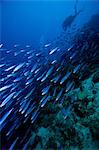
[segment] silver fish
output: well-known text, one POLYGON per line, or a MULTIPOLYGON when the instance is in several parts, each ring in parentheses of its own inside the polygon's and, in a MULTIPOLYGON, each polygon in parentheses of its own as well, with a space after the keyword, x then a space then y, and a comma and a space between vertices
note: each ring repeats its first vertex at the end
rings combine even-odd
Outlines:
POLYGON ((44 107, 44 106, 49 99, 50 101, 51 96, 50 95, 46 97, 42 102, 40 106, 43 107, 44 107))
POLYGON ((37 64, 36 64, 32 67, 31 72, 33 73, 37 67, 37 64))
POLYGON ((44 76, 41 80, 41 82, 44 82, 46 80, 47 76, 44 76))
POLYGON ((8 85, 7 85, 1 88, 0 87, 0 92, 8 89, 14 85, 12 84, 8 85))
POLYGON ((32 78, 33 79, 29 79, 26 83, 26 85, 28 85, 32 83, 34 79, 32 78))
POLYGON ((63 84, 68 78, 71 74, 71 72, 69 72, 61 79, 60 84, 63 84))
POLYGON ((3 44, 0 44, 0 48, 2 48, 3 44))
POLYGON ((37 109, 32 115, 31 119, 32 123, 31 121, 32 124, 36 119, 39 113, 39 108, 37 108, 37 109))
POLYGON ((35 103, 33 103, 27 110, 25 113, 25 117, 27 117, 30 113, 31 115, 31 113, 35 108, 35 103))
POLYGON ((8 101, 14 96, 15 92, 11 93, 1 104, 0 107, 4 107, 2 106, 7 105, 5 104, 9 102, 8 101))
POLYGON ((9 149, 9 150, 13 150, 15 145, 17 142, 19 138, 17 137, 13 143, 11 145, 9 149))
POLYGON ((57 102, 60 98, 62 94, 63 90, 61 89, 56 98, 56 100, 57 102))
POLYGON ((26 113, 24 112, 28 109, 30 102, 30 101, 28 101, 25 106, 21 112, 21 114, 26 113))
POLYGON ((50 86, 45 87, 42 91, 42 95, 43 95, 47 94, 50 88, 50 86))
POLYGON ((25 99, 29 98, 32 94, 34 92, 35 88, 33 88, 25 97, 25 99))
POLYGON ((6 71, 10 71, 11 70, 16 66, 14 65, 8 68, 4 70, 6 71))
POLYGON ((22 63, 17 66, 15 68, 12 73, 14 73, 24 66, 24 63, 22 63))
POLYGON ((53 66, 47 71, 46 76, 47 77, 51 74, 54 68, 53 66))
POLYGON ((12 112, 13 108, 12 109, 6 112, 0 120, 0 125, 5 121, 10 114, 12 112))
POLYGON ((1 68, 6 65, 4 64, 0 64, 0 68, 1 68))
POLYGON ((24 77, 19 77, 15 79, 14 78, 13 82, 18 82, 22 80, 23 78, 24 77))
POLYGON ((59 80, 61 76, 60 74, 58 75, 51 80, 52 81, 55 83, 57 83, 59 80))
POLYGON ((42 68, 37 68, 39 69, 35 70, 35 74, 37 74, 40 70, 42 68))
POLYGON ((50 46, 52 44, 50 43, 48 44, 46 44, 45 47, 46 48, 50 46))
POLYGON ((65 92, 67 92, 74 87, 74 82, 72 81, 73 82, 69 81, 68 82, 66 85, 66 89, 65 92))
POLYGON ((57 47, 53 49, 49 52, 49 55, 51 55, 55 52, 57 51, 58 47, 57 47))
POLYGON ((53 64, 54 64, 58 61, 56 60, 54 60, 50 63, 53 64))
POLYGON ((45 71, 41 76, 37 78, 37 81, 41 80, 45 74, 45 71))
POLYGON ((73 73, 75 73, 80 69, 81 65, 80 64, 78 65, 74 68, 73 73))

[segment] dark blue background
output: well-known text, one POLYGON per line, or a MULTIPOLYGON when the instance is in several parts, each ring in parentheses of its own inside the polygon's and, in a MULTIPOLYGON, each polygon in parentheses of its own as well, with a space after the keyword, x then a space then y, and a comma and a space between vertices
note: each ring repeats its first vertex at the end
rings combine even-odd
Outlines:
MULTIPOLYGON (((61 25, 64 19, 69 15, 74 14, 74 9, 75 1, 77 0, 69 0, 71 1, 63 0, 39 0, 41 1, 35 0, 25 0, 27 1, 19 0, 3 0, 0 2, 1 8, 1 21, 2 29, 1 27, 2 35, 1 43, 8 45, 12 45, 17 43, 22 45, 31 44, 35 46, 39 44, 40 40, 48 41, 52 40, 60 33, 62 29, 61 25)), ((83 9, 81 16, 80 15, 76 21, 80 26, 83 22, 89 21, 88 20, 92 14, 96 13, 99 9, 98 0, 87 0, 89 1, 82 0, 78 0, 78 10, 83 9)))

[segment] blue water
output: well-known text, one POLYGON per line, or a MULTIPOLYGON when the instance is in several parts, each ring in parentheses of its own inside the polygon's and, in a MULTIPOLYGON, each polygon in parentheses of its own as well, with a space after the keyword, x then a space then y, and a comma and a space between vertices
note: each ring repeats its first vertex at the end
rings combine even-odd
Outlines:
MULTIPOLYGON (((54 40, 62 31, 62 26, 61 26, 64 19, 68 16, 74 14, 74 8, 75 2, 76 0, 27 0, 20 0, 22 1, 16 0, 1 0, 0 5, 1 3, 1 25, 2 29, 1 40, 2 43, 8 45, 19 44, 24 45, 29 44, 35 46, 39 44, 42 38, 45 42, 54 40)), ((92 14, 96 13, 99 9, 98 0, 86 0, 88 1, 82 0, 78 0, 78 7, 77 5, 78 10, 82 9, 83 11, 80 15, 75 22, 80 26, 85 22, 87 22, 90 18, 92 14)))
POLYGON ((97 33, 96 39, 93 40, 90 38, 91 34, 87 32, 92 30, 88 29, 83 32, 79 30, 84 24, 88 22, 93 15, 99 13, 99 0, 33 0, 1 0, 0 3, 0 84, 0 91, 1 89, 0 98, 0 106, 2 109, 1 127, 2 133, 2 148, 8 148, 13 145, 13 141, 17 142, 16 147, 24 146, 29 139, 27 132, 29 127, 31 133, 31 127, 36 119, 40 114, 44 104, 46 108, 46 104, 49 99, 56 105, 55 96, 59 98, 64 100, 64 93, 79 86, 79 79, 83 79, 82 74, 86 75, 89 70, 88 70, 91 63, 97 65, 98 50, 97 33), (71 26, 69 25, 66 31, 63 28, 63 21, 69 16, 75 16, 75 5, 77 1, 77 11, 82 10, 72 23, 71 26), (78 42, 73 43, 74 34, 78 36, 78 42), (10 98, 8 97, 14 90, 15 95, 10 98), (43 96, 42 91, 47 92, 45 99, 43 96), (11 135, 6 136, 12 127, 11 135), (29 116, 25 116, 25 115, 29 109, 29 116), (46 47, 45 44, 50 44, 50 46, 46 47), (35 64, 37 67, 32 71, 35 64), (54 80, 58 82, 59 83, 53 83, 54 80), (4 120, 6 114, 9 115, 4 120), (53 54, 49 54, 54 50, 53 54), (11 110, 11 114, 7 114, 11 110), (55 64, 51 62, 56 61, 55 64), (68 80, 65 81, 66 77, 68 80), (24 114, 22 111, 25 110, 24 114), (41 77, 38 81, 37 79, 41 77), (23 106, 22 110, 20 108, 23 106), (9 67, 13 67, 12 69, 9 67), (30 93, 32 90, 32 94, 30 93), (22 122, 27 121, 24 123, 22 122))

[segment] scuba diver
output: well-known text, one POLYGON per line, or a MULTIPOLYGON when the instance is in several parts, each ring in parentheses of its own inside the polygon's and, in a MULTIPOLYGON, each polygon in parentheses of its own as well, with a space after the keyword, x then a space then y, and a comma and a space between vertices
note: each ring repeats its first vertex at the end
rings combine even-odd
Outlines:
POLYGON ((83 11, 81 10, 80 9, 77 13, 77 8, 78 0, 76 0, 75 7, 74 5, 75 14, 73 15, 68 16, 64 21, 62 25, 62 26, 65 32, 67 29, 67 28, 71 26, 71 25, 79 14, 83 11))

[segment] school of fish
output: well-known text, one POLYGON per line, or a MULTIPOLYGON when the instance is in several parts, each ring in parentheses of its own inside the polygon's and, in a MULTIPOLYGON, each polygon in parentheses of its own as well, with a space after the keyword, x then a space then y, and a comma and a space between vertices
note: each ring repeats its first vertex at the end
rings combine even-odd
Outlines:
MULTIPOLYGON (((14 45, 12 49, 5 48, 4 44, 0 44, 0 107, 1 111, 0 124, 0 131, 2 134, 2 138, 7 144, 5 146, 12 150, 15 146, 17 142, 25 150, 28 144, 28 140, 29 132, 31 128, 31 124, 28 128, 25 133, 21 136, 19 136, 18 129, 22 127, 29 122, 33 124, 39 116, 41 112, 42 108, 46 107, 49 101, 53 103, 53 105, 57 103, 63 103, 65 98, 65 94, 76 87, 78 82, 82 79, 85 74, 87 74, 89 67, 96 64, 95 57, 99 54, 97 49, 98 45, 93 45, 96 43, 92 42, 88 43, 88 41, 84 41, 84 43, 80 44, 76 43, 69 47, 63 51, 61 47, 57 46, 55 47, 52 43, 48 43, 44 45, 44 49, 49 53, 46 55, 44 55, 44 52, 36 50, 32 46, 26 45, 23 49, 19 44, 14 45), (61 58, 54 57, 58 54, 61 58)), ((65 119, 72 109, 72 104, 66 109, 68 110, 62 109, 62 110, 65 119)))

